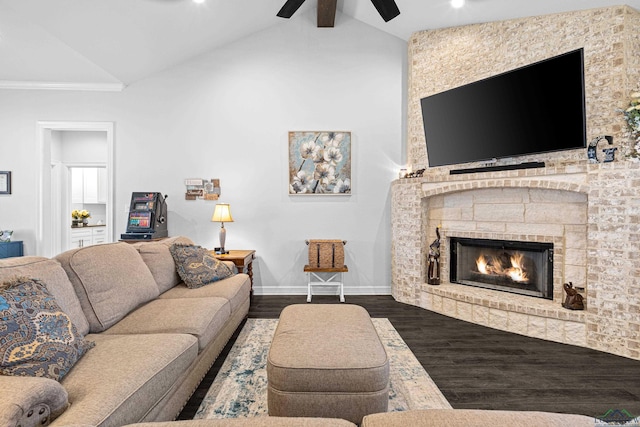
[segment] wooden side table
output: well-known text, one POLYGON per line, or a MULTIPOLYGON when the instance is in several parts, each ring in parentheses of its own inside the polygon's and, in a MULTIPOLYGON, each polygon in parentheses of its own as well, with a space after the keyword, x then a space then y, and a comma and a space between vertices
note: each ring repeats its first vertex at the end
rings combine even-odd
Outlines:
POLYGON ((251 294, 253 294, 253 278, 252 263, 255 257, 255 250, 229 250, 229 254, 215 254, 215 251, 210 251, 211 255, 220 260, 226 261, 230 261, 234 263, 240 273, 244 273, 246 268, 246 272, 249 276, 251 285, 251 294))

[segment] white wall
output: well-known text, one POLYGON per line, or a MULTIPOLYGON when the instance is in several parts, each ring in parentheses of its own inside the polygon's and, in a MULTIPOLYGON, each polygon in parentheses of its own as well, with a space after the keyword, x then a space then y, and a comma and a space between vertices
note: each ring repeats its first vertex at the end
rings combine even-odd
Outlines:
POLYGON ((0 170, 14 170, 14 195, 0 198, 0 227, 15 229, 16 238, 25 241, 27 254, 34 254, 34 239, 36 199, 35 123, 39 120, 110 121, 115 123, 116 222, 114 232, 117 238, 125 230, 128 205, 132 191, 159 191, 169 196, 169 235, 186 235, 205 247, 217 247, 219 224, 209 222, 216 202, 184 200, 184 178, 220 178, 223 202, 230 203, 235 222, 227 224, 227 248, 256 249, 258 258, 254 264, 255 293, 304 293, 306 280, 302 270, 306 260, 305 238, 338 238, 347 240, 347 293, 390 293, 390 183, 396 176, 402 160, 404 141, 406 42, 340 14, 333 29, 315 28, 315 10, 190 61, 130 86, 120 93, 47 92, 41 91, 0 91, 0 170), (350 130, 352 134, 353 195, 349 196, 288 196, 287 191, 287 133, 291 130, 350 130), (8 150, 16 153, 6 157, 8 150))

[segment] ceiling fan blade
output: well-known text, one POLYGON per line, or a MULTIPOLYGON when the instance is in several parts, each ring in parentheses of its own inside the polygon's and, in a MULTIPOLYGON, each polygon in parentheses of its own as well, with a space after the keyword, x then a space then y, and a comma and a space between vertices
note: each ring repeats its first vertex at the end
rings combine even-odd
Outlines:
POLYGON ((277 14, 278 17, 286 18, 290 18, 299 8, 303 4, 305 0, 287 0, 283 6, 277 14))
POLYGON ((385 22, 387 22, 394 18, 400 14, 400 12, 394 0, 371 0, 374 5, 385 22))

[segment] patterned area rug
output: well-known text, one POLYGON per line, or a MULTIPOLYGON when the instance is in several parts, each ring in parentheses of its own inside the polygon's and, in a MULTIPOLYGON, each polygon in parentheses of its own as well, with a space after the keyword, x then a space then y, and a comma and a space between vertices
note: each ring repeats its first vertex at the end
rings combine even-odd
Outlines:
MULTIPOLYGON (((270 345, 277 323, 277 319, 248 319, 196 414, 194 419, 205 419, 262 416, 267 415, 267 384, 266 361, 270 345)), ((388 319, 374 318, 373 322, 390 359, 390 378, 389 411, 400 411, 412 409, 452 408, 448 402, 412 353, 388 319)))

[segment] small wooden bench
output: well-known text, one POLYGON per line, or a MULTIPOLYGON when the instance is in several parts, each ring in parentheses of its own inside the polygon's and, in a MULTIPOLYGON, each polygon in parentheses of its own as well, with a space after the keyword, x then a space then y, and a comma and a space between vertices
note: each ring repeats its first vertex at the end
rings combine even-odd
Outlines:
POLYGON ((346 245, 346 241, 340 240, 306 240, 305 243, 309 246, 308 259, 308 264, 304 266, 304 271, 307 275, 308 289, 307 298, 307 302, 311 302, 312 298, 312 286, 338 286, 340 302, 345 302, 343 273, 348 272, 348 268, 344 263, 344 245, 346 245), (324 273, 333 274, 326 278, 320 277, 320 273, 324 273))

